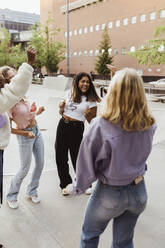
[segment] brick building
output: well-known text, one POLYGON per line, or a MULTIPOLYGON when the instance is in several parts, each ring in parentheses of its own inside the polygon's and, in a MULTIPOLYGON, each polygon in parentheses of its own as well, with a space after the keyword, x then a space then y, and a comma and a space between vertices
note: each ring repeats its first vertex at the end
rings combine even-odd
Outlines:
MULTIPOLYGON (((124 0, 105 0, 101 1, 97 0, 69 0, 69 30, 70 58, 70 73, 76 73, 80 71, 88 71, 86 72, 95 71, 94 66, 98 52, 98 48, 102 37, 102 33, 106 25, 110 36, 112 47, 112 49, 108 52, 114 56, 114 64, 120 68, 128 66, 129 67, 133 67, 137 69, 141 75, 156 76, 165 76, 165 65, 149 66, 143 66, 138 64, 136 59, 133 58, 126 54, 129 51, 133 51, 140 47, 148 40, 153 38, 154 29, 158 26, 165 23, 165 4, 164 0, 142 0, 136 1, 124 0)), ((66 8, 67 0, 40 0, 40 19, 42 23, 47 19, 49 11, 51 13, 55 21, 55 25, 61 29, 58 39, 66 44, 67 35, 66 24, 66 8)), ((66 61, 61 62, 61 67, 66 73, 66 61)))

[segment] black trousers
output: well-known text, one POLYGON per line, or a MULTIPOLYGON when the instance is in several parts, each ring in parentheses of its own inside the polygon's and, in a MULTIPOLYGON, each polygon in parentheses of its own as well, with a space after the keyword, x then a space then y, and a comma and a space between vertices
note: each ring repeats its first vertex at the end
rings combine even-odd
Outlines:
POLYGON ((67 123, 65 123, 65 119, 61 118, 58 125, 57 129, 55 145, 56 162, 57 166, 58 173, 60 180, 60 186, 63 190, 68 184, 72 183, 72 179, 69 173, 68 154, 69 151, 70 153, 71 159, 74 170, 76 171, 76 162, 79 150, 80 145, 83 137, 84 127, 84 123, 79 121, 70 121, 67 123))
POLYGON ((2 205, 3 201, 3 152, 5 151, 1 150, 0 151, 0 202, 2 205))

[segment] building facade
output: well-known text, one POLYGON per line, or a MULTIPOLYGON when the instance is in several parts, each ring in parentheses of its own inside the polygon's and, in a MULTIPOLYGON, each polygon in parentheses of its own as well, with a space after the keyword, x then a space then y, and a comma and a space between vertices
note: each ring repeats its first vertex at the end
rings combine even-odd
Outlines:
POLYGON ((6 28, 11 35, 11 43, 14 44, 22 43, 23 46, 27 45, 26 44, 29 40, 32 34, 31 33, 29 30, 32 25, 40 22, 40 15, 19 11, 12 10, 8 9, 0 9, 0 27, 2 28, 6 28))
MULTIPOLYGON (((70 52, 69 63, 70 73, 76 73, 80 71, 95 71, 95 63, 99 50, 99 45, 102 38, 102 34, 106 26, 111 40, 112 49, 109 49, 109 53, 114 57, 114 64, 119 68, 128 67, 132 67, 138 70, 139 74, 149 76, 165 76, 165 65, 145 66, 139 65, 136 59, 129 56, 126 52, 134 51, 146 43, 146 41, 154 38, 154 31, 156 27, 165 24, 165 4, 164 0, 148 0, 144 1, 116 0, 69 0, 69 54, 70 52)), ((55 26, 61 29, 58 39, 66 45, 67 37, 67 20, 66 16, 67 2, 66 0, 40 0, 40 19, 42 24, 48 19, 48 13, 50 13, 54 19, 55 26)), ((66 60, 61 63, 60 67, 66 72, 66 60)))

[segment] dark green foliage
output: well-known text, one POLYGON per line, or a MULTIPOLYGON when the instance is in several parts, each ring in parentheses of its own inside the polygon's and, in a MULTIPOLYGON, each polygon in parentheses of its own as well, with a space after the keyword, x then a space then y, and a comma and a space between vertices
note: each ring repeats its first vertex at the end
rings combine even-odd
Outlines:
POLYGON ((154 35, 156 38, 155 39, 147 41, 145 45, 141 48, 134 52, 131 52, 128 54, 137 59, 139 64, 152 65, 165 64, 165 40, 164 36, 165 30, 165 25, 163 25, 156 28, 154 35), (162 37, 158 38, 156 37, 161 36, 162 37))
POLYGON ((110 74, 109 70, 106 66, 106 64, 112 64, 113 62, 113 57, 109 55, 109 50, 112 46, 111 47, 111 43, 107 28, 106 28, 103 33, 102 40, 100 43, 99 48, 99 55, 97 56, 97 60, 95 64, 95 68, 98 74, 101 75, 106 76, 110 74))

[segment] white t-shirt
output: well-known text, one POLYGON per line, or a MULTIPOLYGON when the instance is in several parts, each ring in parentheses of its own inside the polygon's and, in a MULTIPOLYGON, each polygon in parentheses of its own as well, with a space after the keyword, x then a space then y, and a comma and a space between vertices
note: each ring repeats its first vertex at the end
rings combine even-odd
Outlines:
POLYGON ((97 103, 96 102, 92 102, 86 101, 86 96, 82 96, 82 101, 80 103, 76 103, 71 100, 70 101, 69 95, 66 100, 65 109, 64 107, 64 112, 63 114, 69 117, 77 120, 82 121, 84 122, 86 118, 85 119, 84 112, 85 111, 87 107, 92 108, 97 106, 97 103))

